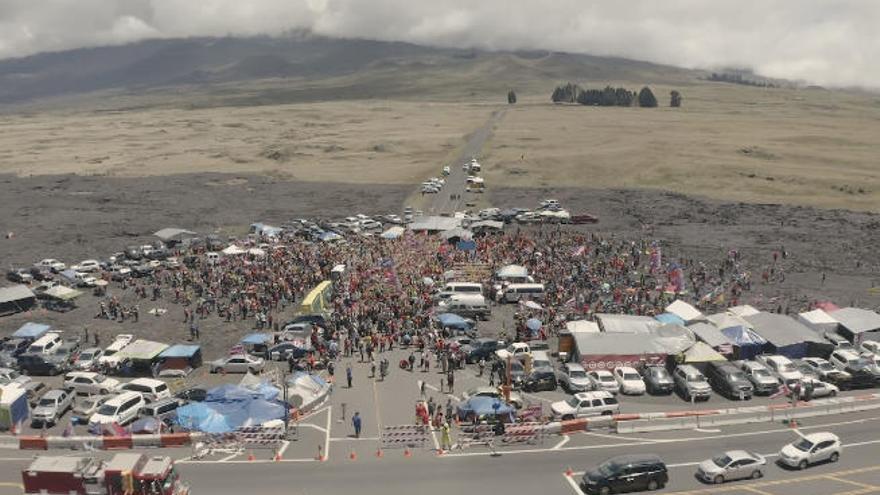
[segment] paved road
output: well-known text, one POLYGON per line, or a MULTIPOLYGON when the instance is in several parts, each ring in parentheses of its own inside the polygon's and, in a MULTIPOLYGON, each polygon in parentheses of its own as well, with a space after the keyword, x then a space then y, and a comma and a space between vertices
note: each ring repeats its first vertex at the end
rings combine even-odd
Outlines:
POLYGON ((469 193, 465 193, 467 173, 462 168, 462 164, 470 162, 471 158, 478 157, 484 145, 491 135, 493 127, 505 114, 506 109, 501 109, 493 112, 485 124, 473 132, 457 157, 451 165, 451 173, 446 179, 446 184, 440 193, 436 194, 426 213, 438 215, 442 213, 452 214, 461 210, 469 193), (457 195, 459 199, 451 199, 451 195, 457 195))

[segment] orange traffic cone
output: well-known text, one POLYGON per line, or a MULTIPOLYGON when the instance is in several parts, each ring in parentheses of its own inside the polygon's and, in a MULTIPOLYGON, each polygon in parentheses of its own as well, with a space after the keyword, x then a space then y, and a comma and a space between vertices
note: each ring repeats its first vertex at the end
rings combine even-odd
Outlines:
POLYGON ((350 453, 350 460, 354 461, 355 460, 357 459, 357 455, 354 449, 352 449, 350 453))
POLYGON ((442 448, 439 448, 437 452, 437 456, 441 456, 444 455, 445 452, 444 451, 442 448))
POLYGON ((375 456, 378 458, 384 457, 382 456, 384 455, 380 448, 377 448, 375 456))
POLYGON ((408 447, 406 447, 404 453, 404 457, 408 458, 412 456, 412 454, 408 447))
POLYGON ((573 476, 573 471, 571 467, 569 466, 568 466, 565 472, 565 476, 569 477, 573 476))
POLYGON ((255 457, 253 453, 254 452, 249 452, 248 458, 248 461, 255 461, 255 457))
POLYGON ((274 461, 278 462, 282 460, 282 456, 280 452, 276 452, 275 456, 274 457, 274 461))

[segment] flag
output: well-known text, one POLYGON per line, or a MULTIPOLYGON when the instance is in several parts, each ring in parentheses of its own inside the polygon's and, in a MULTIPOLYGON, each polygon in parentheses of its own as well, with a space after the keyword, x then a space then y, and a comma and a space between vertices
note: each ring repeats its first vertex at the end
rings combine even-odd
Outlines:
POLYGON ((586 251, 586 247, 585 245, 581 245, 573 251, 572 256, 576 257, 581 256, 583 256, 586 251))
POLYGON ((768 397, 771 398, 771 399, 789 395, 790 391, 786 384, 783 382, 781 386, 778 391, 770 396, 768 397))

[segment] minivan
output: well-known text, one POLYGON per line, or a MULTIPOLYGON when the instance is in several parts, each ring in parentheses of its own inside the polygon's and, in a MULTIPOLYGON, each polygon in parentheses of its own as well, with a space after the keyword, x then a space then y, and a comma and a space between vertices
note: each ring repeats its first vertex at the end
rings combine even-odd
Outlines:
POLYGON ((710 385, 720 394, 730 399, 748 400, 752 398, 754 392, 754 388, 745 373, 732 364, 726 361, 708 363, 706 374, 710 385))
POLYGON ((162 399, 170 398, 171 394, 167 385, 164 381, 148 378, 138 378, 123 384, 117 388, 121 391, 128 391, 137 392, 143 395, 146 402, 150 403, 162 399))
POLYGON ((471 294, 482 295, 483 291, 482 285, 478 283, 462 282, 448 282, 440 291, 437 297, 440 300, 447 299, 456 294, 471 294))
POLYGON ((53 353, 53 352, 62 342, 61 335, 57 333, 51 332, 45 335, 34 342, 27 348, 27 353, 48 355, 53 353))
POLYGON ((180 403, 178 399, 172 398, 167 398, 151 403, 143 407, 142 411, 142 415, 148 417, 152 417, 162 421, 175 415, 180 403))
POLYGON ((545 299, 545 288, 543 284, 527 283, 523 284, 510 284, 504 289, 503 296, 503 301, 510 303, 517 302, 521 300, 529 300, 541 302, 545 299))
POLYGON ((549 356, 546 351, 539 351, 531 350, 531 368, 536 371, 541 370, 546 370, 553 371, 553 366, 549 356))
POLYGON ((658 455, 650 454, 635 454, 615 457, 607 460, 594 469, 586 471, 581 480, 580 487, 586 494, 603 494, 639 491, 651 491, 663 489, 669 480, 667 467, 658 455))
POLYGON ((456 294, 451 296, 440 305, 442 311, 455 314, 462 317, 488 320, 491 315, 491 310, 482 295, 475 294, 471 295, 456 294))
POLYGON ((145 404, 143 396, 139 393, 135 392, 125 392, 105 402, 89 420, 89 426, 102 424, 115 423, 123 426, 135 420, 145 404))

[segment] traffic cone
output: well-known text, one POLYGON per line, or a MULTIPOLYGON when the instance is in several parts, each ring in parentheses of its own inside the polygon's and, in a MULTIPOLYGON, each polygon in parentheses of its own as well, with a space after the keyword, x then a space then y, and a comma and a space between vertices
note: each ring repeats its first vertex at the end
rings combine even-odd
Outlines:
POLYGON ((254 452, 249 452, 248 458, 248 461, 255 461, 255 457, 253 453, 254 452))
POLYGON ((571 467, 569 466, 568 466, 565 472, 565 476, 570 477, 574 476, 573 475, 573 471, 571 467))
POLYGON ((325 458, 322 451, 322 447, 319 443, 318 448, 318 455, 316 456, 316 460, 320 462, 324 462, 325 460, 325 458))
POLYGON ((350 460, 354 461, 357 459, 357 455, 354 449, 353 448, 350 452, 350 460))
POLYGON ((441 456, 444 455, 445 452, 444 451, 442 448, 439 448, 437 452, 437 456, 441 456))
POLYGON ((378 458, 384 457, 382 456, 384 455, 380 448, 377 448, 375 456, 378 458))
POLYGON ((408 447, 406 447, 404 451, 404 457, 408 458, 413 456, 412 455, 412 454, 408 447))
POLYGON ((282 460, 282 456, 280 452, 276 452, 275 456, 274 457, 274 461, 278 462, 282 460))

